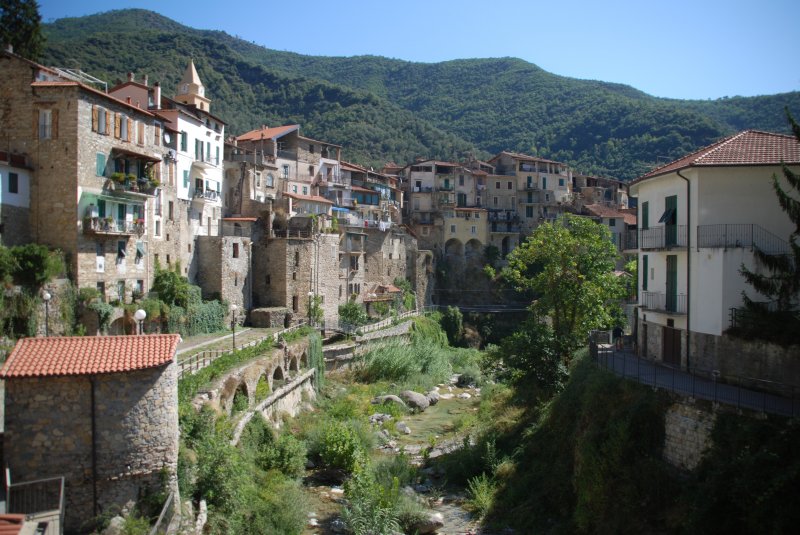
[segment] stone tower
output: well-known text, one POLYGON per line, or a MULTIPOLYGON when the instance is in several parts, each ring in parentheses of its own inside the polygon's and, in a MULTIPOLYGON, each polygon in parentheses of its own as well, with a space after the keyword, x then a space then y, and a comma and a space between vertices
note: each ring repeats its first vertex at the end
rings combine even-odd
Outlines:
POLYGON ((205 97, 205 90, 192 60, 191 60, 185 71, 176 91, 175 100, 184 104, 194 106, 201 110, 208 112, 210 108, 210 100, 205 97))

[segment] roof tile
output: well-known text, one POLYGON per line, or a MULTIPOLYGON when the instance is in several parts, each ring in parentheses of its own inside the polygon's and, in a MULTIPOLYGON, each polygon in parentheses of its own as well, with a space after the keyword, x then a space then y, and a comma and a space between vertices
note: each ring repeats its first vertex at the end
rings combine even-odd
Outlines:
POLYGON ((19 340, 0 371, 0 378, 7 379, 12 378, 58 376, 88 375, 125 372, 162 366, 170 362, 174 357, 180 338, 179 334, 162 334, 160 335, 65 337, 52 337, 24 338, 19 340))

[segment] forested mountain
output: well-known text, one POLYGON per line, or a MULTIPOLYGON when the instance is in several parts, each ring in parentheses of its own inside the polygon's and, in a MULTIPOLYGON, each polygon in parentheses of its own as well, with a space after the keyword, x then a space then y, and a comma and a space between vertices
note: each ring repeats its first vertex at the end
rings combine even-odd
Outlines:
POLYGON ((190 56, 194 59, 212 101, 212 112, 227 120, 231 133, 240 133, 261 124, 301 123, 304 135, 343 145, 345 158, 368 165, 379 165, 390 159, 405 164, 417 156, 460 159, 468 150, 481 157, 508 149, 569 162, 582 172, 626 178, 638 176, 663 159, 676 157, 745 127, 786 132, 784 107, 800 111, 800 92, 749 98, 738 97, 707 101, 658 99, 625 85, 560 77, 516 58, 468 59, 429 64, 366 56, 345 58, 308 56, 266 49, 222 32, 191 29, 157 14, 142 10, 121 10, 81 18, 61 19, 44 27, 48 40, 45 64, 79 68, 110 81, 122 79, 129 70, 159 81, 167 94, 171 94, 190 56))

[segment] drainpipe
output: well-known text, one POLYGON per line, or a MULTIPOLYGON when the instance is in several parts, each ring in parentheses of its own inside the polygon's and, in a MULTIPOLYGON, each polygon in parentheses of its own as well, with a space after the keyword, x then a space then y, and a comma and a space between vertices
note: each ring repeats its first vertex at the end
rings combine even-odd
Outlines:
POLYGON ((686 366, 687 370, 690 370, 690 338, 691 330, 690 326, 691 310, 691 261, 690 263, 691 255, 691 196, 690 183, 689 179, 680 173, 680 170, 676 170, 677 175, 686 182, 687 206, 687 293, 687 298, 686 325, 687 329, 686 366))

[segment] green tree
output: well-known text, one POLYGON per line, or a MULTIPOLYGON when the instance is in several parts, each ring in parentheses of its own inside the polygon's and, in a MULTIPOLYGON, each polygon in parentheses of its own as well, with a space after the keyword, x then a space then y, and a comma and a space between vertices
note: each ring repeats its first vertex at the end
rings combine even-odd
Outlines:
POLYGON ((354 302, 349 302, 338 306, 338 310, 339 318, 341 322, 354 326, 358 326, 366 324, 368 320, 367 314, 361 305, 354 302))
POLYGON ((188 279, 180 274, 180 263, 176 263, 174 270, 162 269, 157 263, 155 269, 155 273, 152 290, 158 294, 159 299, 168 305, 176 305, 185 308, 188 306, 190 299, 190 285, 188 279))
POLYGON ((455 346, 462 340, 464 332, 463 321, 463 315, 457 307, 449 306, 442 314, 440 321, 442 328, 447 335, 448 340, 451 345, 455 346))
POLYGON ((47 282, 65 270, 63 259, 61 253, 57 251, 50 251, 46 246, 38 244, 28 244, 11 247, 11 255, 15 258, 16 268, 13 274, 15 281, 33 291, 37 291, 47 282))
MULTIPOLYGON (((800 174, 793 172, 787 165, 783 163, 782 172, 787 188, 783 186, 777 174, 772 177, 773 186, 780 206, 794 224, 795 228, 789 238, 789 254, 770 254, 754 247, 754 254, 759 263, 766 268, 766 273, 751 271, 742 264, 740 272, 746 280, 758 293, 767 298, 772 306, 768 306, 754 301, 743 293, 743 299, 745 306, 745 332, 768 338, 786 338, 787 334, 792 334, 797 339, 797 329, 786 329, 787 322, 800 323, 800 319, 793 311, 797 308, 800 295, 800 242, 800 174), (775 326, 781 327, 776 331, 775 326)), ((787 109, 786 114, 795 138, 800 144, 800 126, 787 109)))
POLYGON ((541 224, 523 244, 515 249, 508 257, 508 265, 503 271, 503 276, 519 291, 532 291, 537 296, 530 308, 537 319, 549 318, 555 337, 556 351, 566 365, 570 363, 572 352, 583 344, 590 330, 609 327, 614 321, 615 300, 622 296, 622 287, 613 271, 617 253, 611 241, 608 229, 586 218, 568 214, 555 222, 541 224))
POLYGON ((44 49, 45 39, 41 31, 41 19, 38 2, 34 0, 0 0, 0 44, 11 44, 14 48, 15 53, 34 61, 38 61, 44 49))

